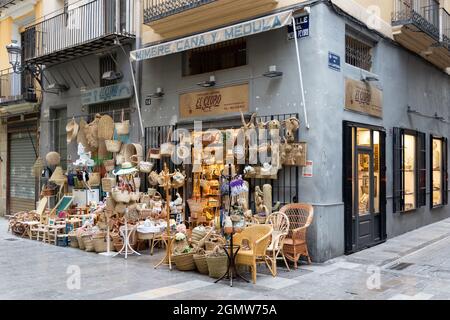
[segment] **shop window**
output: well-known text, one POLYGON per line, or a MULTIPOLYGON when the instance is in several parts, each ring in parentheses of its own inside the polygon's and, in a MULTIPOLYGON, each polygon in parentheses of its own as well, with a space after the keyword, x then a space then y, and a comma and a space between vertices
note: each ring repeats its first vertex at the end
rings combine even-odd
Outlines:
POLYGON ((347 30, 345 47, 346 49, 346 63, 359 68, 369 71, 371 71, 372 67, 373 49, 374 43, 354 33, 347 30))
POLYGON ((439 207, 448 204, 448 178, 447 159, 448 153, 447 149, 448 147, 448 143, 446 138, 431 136, 430 142, 431 168, 431 184, 430 188, 431 192, 431 208, 439 207))
POLYGON ((184 52, 182 56, 183 62, 183 76, 187 76, 205 73, 242 66, 247 64, 247 47, 245 38, 241 38, 199 48, 184 52))
POLYGON ((394 212, 404 212, 411 211, 426 205, 426 143, 425 134, 416 131, 398 128, 394 128, 394 166, 393 171, 394 179, 393 183, 394 189, 394 200, 393 206, 394 212))

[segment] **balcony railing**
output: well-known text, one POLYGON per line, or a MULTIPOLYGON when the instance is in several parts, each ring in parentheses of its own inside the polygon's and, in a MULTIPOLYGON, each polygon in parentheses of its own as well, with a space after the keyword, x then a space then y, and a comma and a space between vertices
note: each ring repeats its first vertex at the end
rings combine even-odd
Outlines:
POLYGON ((25 72, 21 74, 14 73, 12 68, 0 71, 0 104, 9 104, 22 101, 35 102, 37 101, 35 90, 34 79, 29 73, 25 72))
POLYGON ((17 3, 17 0, 0 0, 0 9, 8 8, 8 7, 13 5, 17 3))
POLYGON ((441 27, 441 37, 440 39, 444 46, 446 46, 449 51, 450 49, 450 14, 443 8, 441 8, 441 12, 440 16, 441 22, 440 21, 441 27))
POLYGON ((218 0, 144 0, 144 23, 148 24, 154 21, 192 9, 207 4, 217 1, 218 0))
POLYGON ((439 4, 433 0, 395 0, 394 13, 393 12, 392 22, 393 26, 409 24, 413 24, 419 29, 427 33, 438 41, 440 34, 439 4))
MULTIPOLYGON (((112 44, 115 36, 126 37, 134 37, 134 0, 95 0, 88 3, 66 11, 51 17, 26 28, 24 35, 24 59, 27 61, 41 57, 59 55, 58 59, 65 59, 88 53, 99 49, 103 46, 112 44), (108 38, 109 42, 100 40, 104 40, 108 38)), ((45 59, 41 59, 41 63, 50 62, 45 59)))

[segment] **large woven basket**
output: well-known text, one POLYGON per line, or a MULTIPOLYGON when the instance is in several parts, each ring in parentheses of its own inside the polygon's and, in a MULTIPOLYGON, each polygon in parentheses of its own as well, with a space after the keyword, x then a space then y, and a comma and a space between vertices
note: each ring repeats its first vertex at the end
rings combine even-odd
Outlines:
POLYGON ((78 240, 76 235, 69 234, 69 243, 70 247, 74 248, 78 248, 79 247, 78 240))
POLYGON ((101 176, 99 172, 91 172, 93 173, 89 173, 89 181, 88 181, 90 186, 100 186, 101 182, 101 176))
POLYGON ((173 254, 172 259, 178 270, 183 271, 191 271, 196 269, 196 267, 193 256, 195 254, 191 253, 186 253, 188 254, 182 254, 174 255, 173 254))
POLYGON ((78 248, 81 250, 85 250, 85 246, 84 241, 82 235, 78 234, 77 237, 78 244, 78 248))
POLYGON ((226 255, 220 256, 213 256, 211 255, 206 257, 207 265, 208 265, 209 275, 212 278, 216 278, 216 279, 221 277, 227 272, 228 264, 228 259, 226 255))
POLYGON ((92 235, 88 234, 86 234, 82 236, 82 238, 84 243, 85 251, 90 252, 94 252, 95 250, 92 235))
POLYGON ((202 274, 208 275, 209 274, 208 263, 207 265, 206 255, 204 254, 194 254, 193 258, 194 260, 194 262, 198 271, 202 274))
MULTIPOLYGON (((106 252, 108 251, 108 247, 107 245, 108 243, 106 238, 94 238, 93 241, 92 239, 95 251, 95 252, 99 253, 106 252)), ((112 252, 112 242, 110 242, 111 246, 110 248, 112 252)))
POLYGON ((110 152, 115 153, 120 152, 122 144, 122 142, 118 140, 105 140, 105 143, 107 151, 110 152))
POLYGON ((104 192, 112 192, 112 188, 114 187, 116 183, 116 179, 115 178, 105 177, 103 178, 102 179, 102 188, 104 192))

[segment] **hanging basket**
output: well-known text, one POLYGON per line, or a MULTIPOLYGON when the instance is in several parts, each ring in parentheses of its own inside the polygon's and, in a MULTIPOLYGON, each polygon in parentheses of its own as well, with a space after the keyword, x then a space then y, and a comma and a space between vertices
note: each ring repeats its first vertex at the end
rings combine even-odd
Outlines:
POLYGON ((111 160, 104 160, 103 163, 106 171, 109 172, 113 171, 115 168, 115 160, 113 159, 111 160))
POLYGON ((172 255, 172 260, 176 266, 178 270, 183 271, 191 271, 196 269, 196 267, 193 256, 194 256, 194 253, 189 253, 185 254, 172 255))
POLYGON ((131 199, 129 191, 122 191, 117 189, 113 189, 112 192, 112 196, 113 198, 116 202, 129 203, 131 199))
POLYGON ((117 140, 105 140, 105 143, 107 151, 110 152, 115 153, 120 152, 122 144, 122 142, 117 140))
POLYGON ((94 187, 96 186, 100 186, 101 181, 101 177, 99 172, 91 172, 93 173, 89 173, 89 185, 94 187))
POLYGON ((121 115, 121 122, 117 123, 115 123, 115 129, 117 133, 117 135, 128 135, 129 133, 129 124, 130 126, 129 120, 124 120, 124 111, 122 108, 121 115))
POLYGON ((103 178, 102 179, 102 188, 104 192, 112 192, 112 188, 116 185, 116 180, 115 178, 105 177, 103 178))

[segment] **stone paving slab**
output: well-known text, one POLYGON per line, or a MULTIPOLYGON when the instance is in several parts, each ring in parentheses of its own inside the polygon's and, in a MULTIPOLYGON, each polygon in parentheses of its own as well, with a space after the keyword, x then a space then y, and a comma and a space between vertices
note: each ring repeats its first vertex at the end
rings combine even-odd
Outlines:
MULTIPOLYGON (((433 224, 392 239, 378 246, 347 256, 338 257, 322 264, 300 265, 299 269, 289 271, 280 263, 278 270, 278 277, 274 278, 265 266, 259 266, 256 285, 236 280, 232 289, 227 280, 214 284, 215 279, 193 272, 169 271, 167 267, 152 268, 164 255, 163 250, 157 250, 154 256, 150 256, 148 252, 143 252, 142 256, 130 256, 127 261, 122 257, 111 258, 71 248, 63 248, 25 239, 19 239, 6 232, 7 228, 7 221, 0 218, 0 299, 189 299, 206 300, 217 299, 243 300, 262 299, 319 299, 334 300, 383 299, 406 300, 450 299, 450 219, 433 224), (68 269, 76 267, 80 272, 80 288, 69 288, 72 274, 68 269), (16 238, 18 241, 8 241, 4 239, 16 238)), ((245 271, 244 276, 249 279, 251 275, 245 271)))

